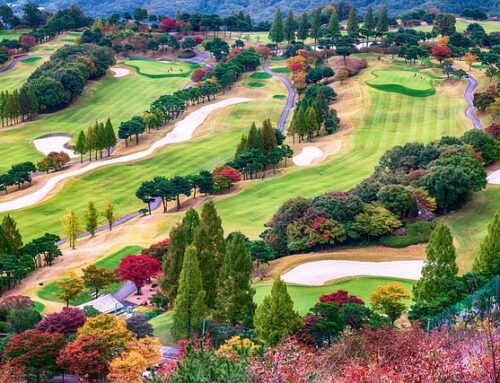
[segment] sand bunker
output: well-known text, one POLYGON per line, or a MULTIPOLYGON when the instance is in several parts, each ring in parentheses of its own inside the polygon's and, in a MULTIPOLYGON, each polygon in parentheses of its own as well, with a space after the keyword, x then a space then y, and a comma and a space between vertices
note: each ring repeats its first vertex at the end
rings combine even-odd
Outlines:
POLYGON ((110 70, 111 70, 115 73, 114 77, 117 78, 125 77, 125 76, 129 75, 130 71, 127 69, 122 68, 118 67, 111 67, 110 70))
POLYGON ((500 169, 497 170, 491 173, 487 176, 487 182, 490 184, 500 185, 500 169))
POLYGON ((293 161, 296 165, 301 166, 308 166, 312 164, 315 159, 319 158, 323 155, 323 151, 319 148, 315 146, 308 146, 303 148, 301 153, 296 156, 293 157, 293 161))
POLYGON ((323 261, 310 262, 299 265, 281 276, 284 282, 305 285, 318 286, 322 285, 326 282, 345 277, 364 276, 392 277, 416 280, 420 278, 422 268, 425 261, 404 261, 382 262, 366 262, 335 260, 327 260, 323 261))
POLYGON ((91 163, 81 168, 55 175, 47 181, 43 187, 31 193, 13 200, 0 203, 0 212, 4 212, 27 207, 39 202, 62 180, 78 176, 101 167, 134 161, 141 159, 150 155, 157 149, 166 145, 190 140, 195 130, 203 123, 210 113, 228 106, 244 102, 253 101, 249 98, 235 97, 204 106, 188 115, 183 119, 176 123, 174 129, 161 139, 153 143, 148 149, 127 155, 123 156, 99 161, 91 163))
POLYGON ((59 136, 55 135, 53 136, 48 136, 35 139, 33 142, 37 150, 47 155, 51 152, 64 152, 68 154, 71 158, 75 158, 79 156, 72 150, 66 148, 65 146, 71 139, 71 137, 63 135, 59 136))

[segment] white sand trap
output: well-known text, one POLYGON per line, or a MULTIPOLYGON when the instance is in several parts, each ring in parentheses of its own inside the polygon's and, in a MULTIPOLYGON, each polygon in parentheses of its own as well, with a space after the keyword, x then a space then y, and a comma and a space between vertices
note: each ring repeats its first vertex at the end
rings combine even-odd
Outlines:
POLYGON ((306 285, 317 286, 323 285, 326 282, 345 277, 366 276, 391 277, 416 280, 420 278, 422 268, 425 261, 405 261, 383 262, 368 262, 335 260, 326 260, 304 263, 294 268, 281 276, 284 282, 306 285))
POLYGON ((497 170, 491 173, 487 176, 487 182, 490 184, 500 185, 500 169, 497 170))
POLYGON ((110 70, 111 70, 115 73, 114 76, 116 78, 120 78, 129 75, 130 71, 127 69, 122 68, 118 67, 111 67, 110 70))
POLYGON ((168 64, 172 64, 172 61, 165 60, 161 60, 158 62, 168 64))
POLYGON ((157 149, 166 145, 190 140, 195 130, 203 123, 210 113, 228 106, 253 100, 249 98, 234 97, 228 99, 204 106, 188 115, 183 119, 176 123, 174 129, 165 136, 151 145, 148 149, 120 157, 112 158, 90 163, 88 165, 78 169, 55 175, 47 181, 43 187, 29 194, 10 201, 0 203, 0 212, 5 212, 30 206, 39 202, 62 180, 78 176, 101 167, 134 161, 138 160, 150 155, 157 149))
POLYGON ((323 155, 323 151, 319 148, 315 146, 307 146, 302 149, 301 153, 296 156, 293 157, 293 161, 296 165, 301 166, 307 166, 311 165, 314 160, 321 157, 323 155))
POLYGON ((72 150, 65 148, 64 145, 70 141, 71 137, 63 135, 59 136, 49 136, 35 139, 33 142, 37 150, 47 155, 51 152, 64 152, 68 154, 71 158, 75 158, 79 156, 72 150))

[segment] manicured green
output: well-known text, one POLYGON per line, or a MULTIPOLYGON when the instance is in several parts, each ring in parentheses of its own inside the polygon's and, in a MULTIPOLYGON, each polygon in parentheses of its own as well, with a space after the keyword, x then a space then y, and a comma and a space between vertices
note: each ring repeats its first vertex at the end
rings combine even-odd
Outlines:
POLYGON ((41 57, 27 57, 29 58, 22 59, 21 62, 26 63, 33 63, 38 61, 42 59, 41 57))
MULTIPOLYGON (((456 28, 458 32, 462 32, 466 30, 467 26, 472 23, 478 23, 484 28, 486 33, 500 32, 500 22, 496 21, 478 21, 461 19, 457 19, 456 28)), ((423 31, 428 32, 432 31, 432 25, 427 26, 423 26, 414 28, 419 31, 423 31)))
POLYGON ((0 41, 5 39, 10 40, 18 40, 21 36, 24 33, 29 32, 29 29, 21 29, 17 30, 0 30, 0 41))
POLYGON ((260 88, 265 86, 265 84, 261 82, 250 82, 246 84, 248 86, 254 88, 260 88))
MULTIPOLYGON (((376 277, 359 277, 343 280, 329 285, 319 286, 313 286, 287 285, 288 292, 294 303, 294 308, 298 311, 300 315, 305 315, 314 304, 318 302, 320 295, 327 294, 340 290, 347 290, 351 295, 355 295, 362 299, 368 304, 371 293, 376 290, 378 286, 396 281, 400 283, 407 289, 411 291, 414 281, 400 279, 376 277)), ((256 290, 254 301, 259 305, 266 295, 270 294, 272 285, 267 283, 258 283, 253 286, 256 290)))
POLYGON ((387 92, 392 92, 414 97, 426 97, 435 94, 435 88, 432 80, 427 74, 410 71, 381 70, 371 72, 376 77, 365 82, 366 84, 376 89, 387 92))
POLYGON ((22 87, 26 80, 43 62, 41 58, 37 57, 31 57, 22 60, 17 63, 14 68, 4 73, 0 74, 0 89, 3 91, 8 91, 10 92, 14 90, 22 87))
POLYGON ((276 99, 283 100, 287 98, 287 96, 285 95, 274 95, 273 98, 276 99))
POLYGON ((276 68, 272 68, 272 71, 276 73, 290 73, 290 69, 287 67, 278 67, 276 68))
POLYGON ((253 72, 249 77, 253 79, 267 79, 272 78, 272 75, 268 73, 264 72, 253 72))
POLYGON ((34 306, 35 310, 41 313, 44 311, 45 307, 46 306, 42 303, 38 301, 34 301, 34 306))
POLYGON ((154 60, 145 60, 135 59, 126 61, 123 64, 133 68, 140 74, 143 76, 154 79, 163 78, 174 78, 179 77, 184 78, 189 77, 193 70, 201 67, 197 64, 188 62, 173 61, 168 63, 154 60))
POLYGON ((153 318, 149 321, 154 329, 154 336, 159 338, 162 344, 168 346, 176 346, 177 344, 173 338, 171 334, 171 329, 173 322, 172 312, 170 311, 157 316, 153 318))
MULTIPOLYGON (((138 254, 142 248, 138 246, 127 246, 117 252, 106 257, 95 263, 96 267, 103 268, 113 271, 117 268, 122 258, 123 258, 131 254, 138 254)), ((62 301, 53 295, 59 291, 55 280, 44 285, 36 294, 41 298, 49 301, 62 302, 62 301)), ((86 289, 70 303, 75 306, 82 304, 93 299, 94 299, 93 290, 88 290, 86 289)), ((105 287, 101 292, 101 294, 111 294, 119 290, 123 286, 123 282, 116 282, 105 287)))

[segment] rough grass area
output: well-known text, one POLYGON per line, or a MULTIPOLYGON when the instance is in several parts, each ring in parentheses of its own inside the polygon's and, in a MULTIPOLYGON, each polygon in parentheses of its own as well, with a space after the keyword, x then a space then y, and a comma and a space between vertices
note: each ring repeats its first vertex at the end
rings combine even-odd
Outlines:
POLYGON ((260 88, 265 86, 265 84, 261 82, 250 82, 246 84, 249 87, 256 88, 260 88))
MULTIPOLYGON (((119 265, 121 259, 131 254, 137 254, 142 248, 138 246, 128 246, 95 263, 96 266, 100 268, 105 268, 113 272, 119 265)), ((57 302, 61 302, 63 301, 53 295, 59 291, 55 280, 44 285, 44 287, 39 290, 37 294, 41 299, 57 302)), ((93 299, 94 299, 93 291, 86 289, 72 301, 70 303, 75 306, 82 304, 93 299)), ((106 286, 106 289, 101 290, 101 294, 111 294, 119 290, 123 286, 123 282, 117 282, 106 286)))
POLYGON ((432 80, 427 74, 410 71, 386 70, 381 70, 379 71, 371 71, 375 78, 367 81, 367 85, 379 90, 387 92, 399 93, 405 95, 413 97, 427 97, 435 94, 436 91, 432 80))
MULTIPOLYGON (((374 277, 360 277, 356 278, 351 278, 327 285, 321 286, 309 286, 287 285, 287 289, 294 303, 294 308, 298 311, 300 315, 304 315, 318 302, 320 295, 327 294, 340 290, 347 290, 350 294, 355 295, 364 300, 366 304, 369 304, 369 298, 371 294, 379 286, 394 281, 399 282, 407 289, 411 292, 415 282, 403 279, 384 278, 374 277)), ((256 292, 254 300, 257 304, 261 303, 265 296, 270 294, 272 285, 268 283, 258 283, 254 285, 256 292)))
POLYGON ((278 67, 276 68, 272 68, 272 71, 276 73, 290 73, 290 69, 287 67, 278 67))
POLYGON ((389 236, 382 239, 381 241, 384 246, 391 247, 400 248, 421 243, 426 243, 429 239, 432 231, 435 226, 435 222, 421 221, 415 223, 411 223, 406 226, 406 235, 402 236, 389 236))
POLYGON ((272 78, 272 75, 268 73, 264 72, 253 72, 249 77, 249 78, 256 79, 263 79, 261 80, 272 78))
POLYGON ((193 70, 200 67, 199 65, 194 63, 174 61, 170 63, 163 62, 152 60, 133 59, 133 60, 124 61, 123 64, 133 68, 141 75, 153 79, 163 78, 182 77, 184 78, 189 77, 193 70))
POLYGON ((273 98, 276 99, 283 100, 287 98, 287 96, 285 95, 274 95, 273 98))

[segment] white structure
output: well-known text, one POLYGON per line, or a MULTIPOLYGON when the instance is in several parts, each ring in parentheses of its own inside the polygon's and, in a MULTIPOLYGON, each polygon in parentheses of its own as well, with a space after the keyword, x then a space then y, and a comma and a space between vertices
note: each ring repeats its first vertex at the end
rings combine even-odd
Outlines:
POLYGON ((109 295, 104 295, 94 300, 85 303, 78 306, 78 308, 83 310, 84 306, 91 306, 93 307, 102 313, 111 314, 122 314, 125 310, 125 306, 121 303, 112 295, 108 294, 109 295))

